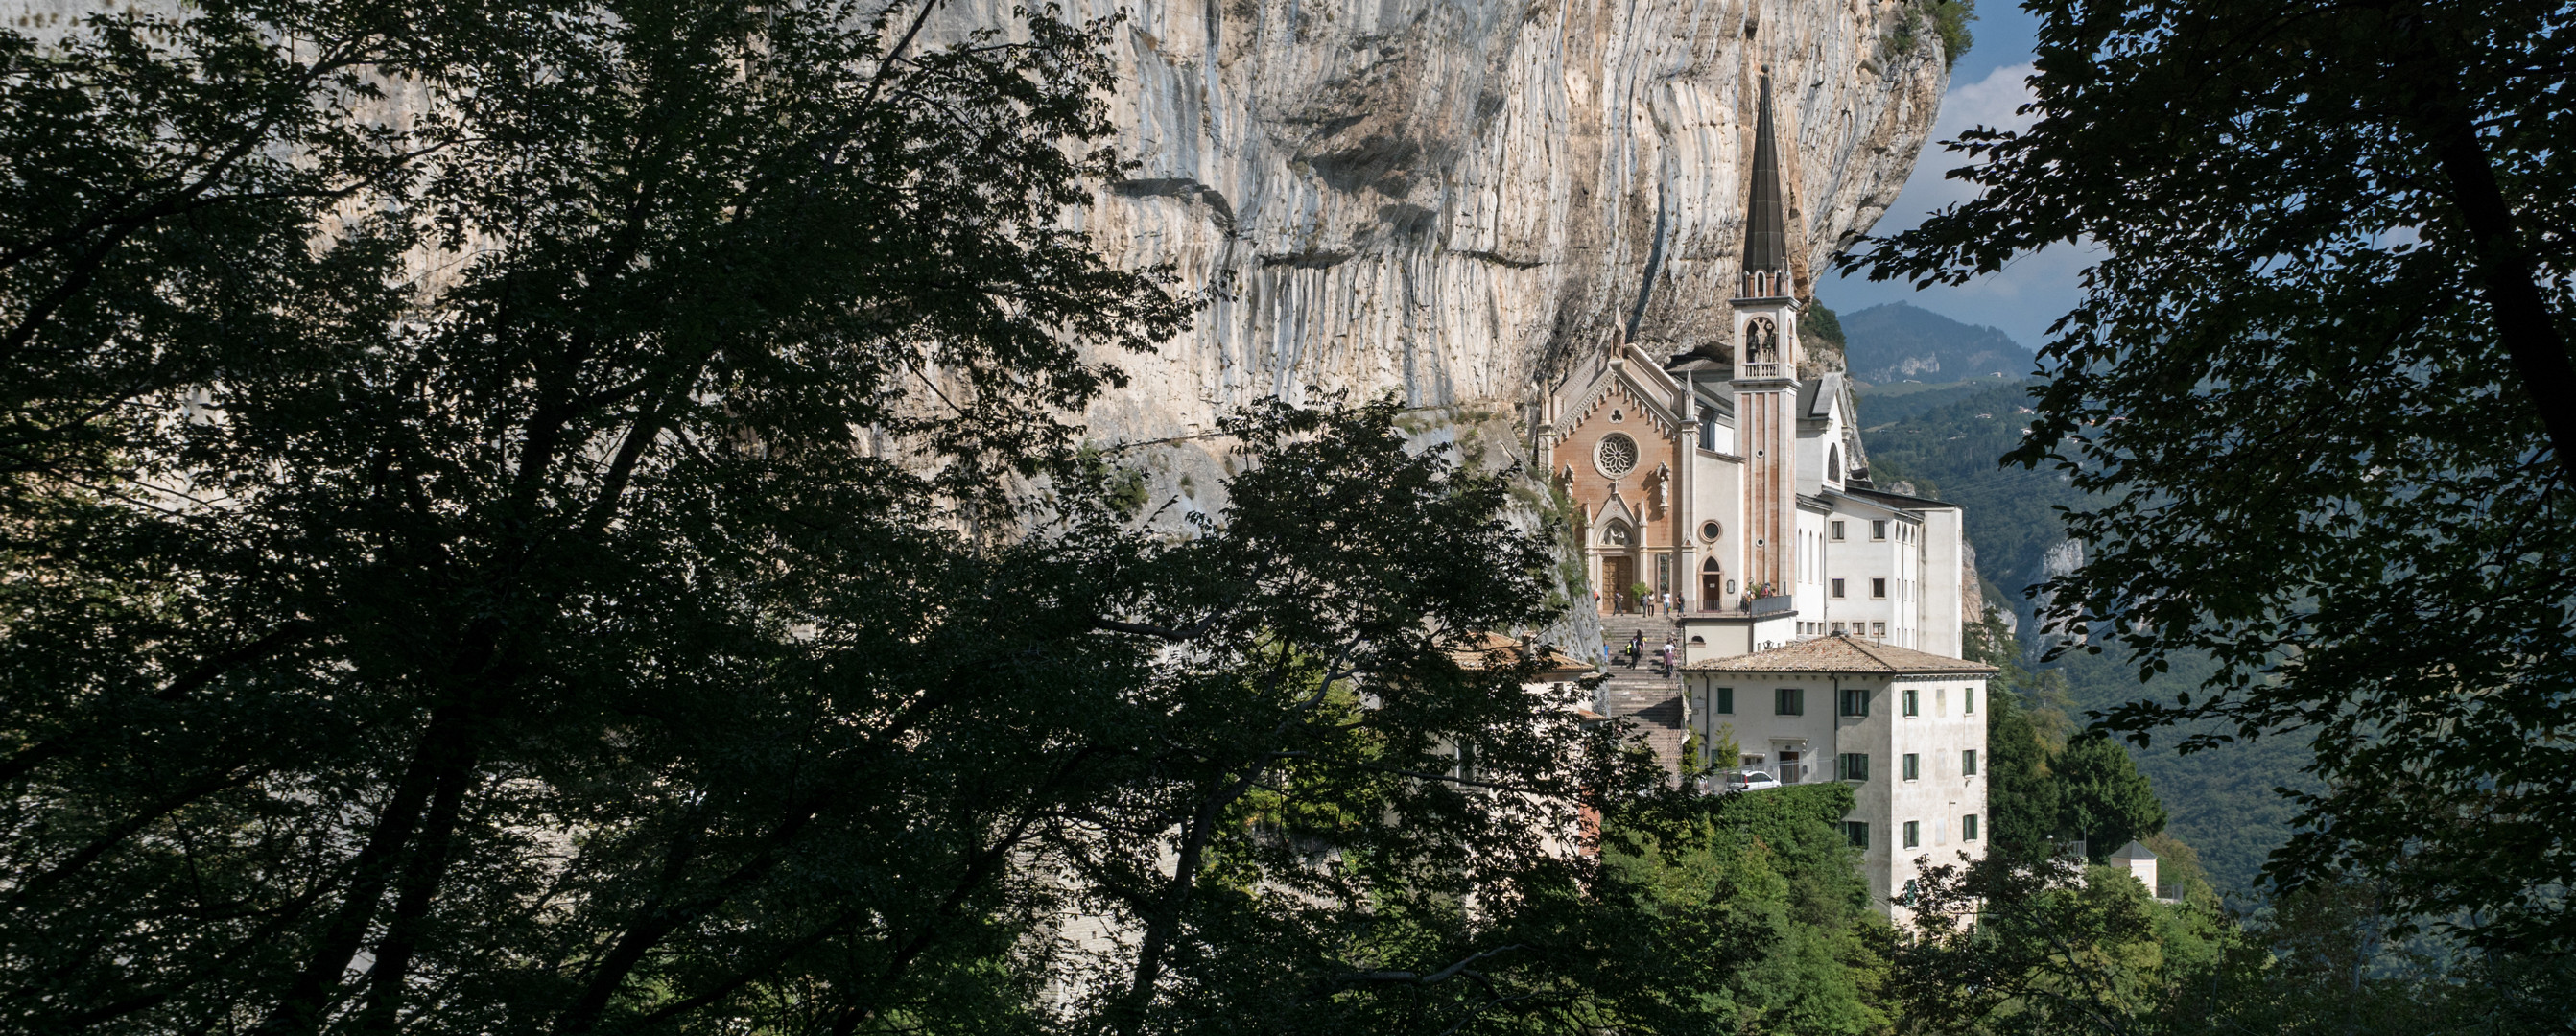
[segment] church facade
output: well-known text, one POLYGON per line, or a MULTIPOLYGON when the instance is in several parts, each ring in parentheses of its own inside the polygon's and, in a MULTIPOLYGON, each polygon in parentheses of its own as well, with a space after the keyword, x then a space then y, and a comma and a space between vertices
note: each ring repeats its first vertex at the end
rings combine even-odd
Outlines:
POLYGON ((1984 717, 1973 711, 1992 669, 1963 660, 1964 514, 1956 505, 1881 489, 1870 480, 1849 381, 1810 362, 1799 331, 1806 304, 1788 261, 1782 184, 1767 80, 1757 117, 1742 266, 1726 343, 1678 355, 1654 355, 1628 341, 1613 341, 1578 362, 1542 400, 1535 424, 1537 452, 1568 502, 1597 607, 1605 616, 1668 615, 1682 650, 1678 715, 1701 747, 1696 769, 1763 771, 1788 784, 1833 780, 1853 782, 1859 805, 1844 827, 1869 862, 1873 889, 1884 903, 1899 899, 1923 854, 1982 851, 1984 717), (1735 759, 1709 755, 1723 744, 1735 744, 1735 759))
POLYGON ((1964 540, 1960 507, 1877 488, 1869 478, 1847 378, 1809 364, 1798 326, 1804 312, 1786 258, 1784 217, 1767 82, 1757 125, 1743 264, 1727 346, 1658 357, 1631 343, 1614 341, 1580 362, 1541 403, 1537 449, 1572 504, 1597 608, 1606 614, 1669 610, 1686 630, 1688 660, 1749 653, 1808 637, 1843 634, 1952 657, 1961 653, 1964 540))

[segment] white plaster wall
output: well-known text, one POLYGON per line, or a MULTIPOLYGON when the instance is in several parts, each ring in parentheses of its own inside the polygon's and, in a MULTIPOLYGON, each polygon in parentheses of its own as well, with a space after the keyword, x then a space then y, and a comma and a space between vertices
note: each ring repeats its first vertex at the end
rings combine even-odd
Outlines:
POLYGON ((1918 637, 1918 649, 1952 658, 1963 654, 1963 623, 1972 618, 1958 614, 1965 596, 1962 583, 1971 577, 1966 559, 1963 511, 1955 507, 1926 508, 1923 513, 1920 601, 1923 627, 1918 637))
POLYGON ((1974 688, 1982 705, 1984 681, 1946 677, 1909 677, 1893 681, 1888 706, 1890 767, 1884 779, 1873 773, 1873 782, 1886 784, 1891 845, 1895 847, 1886 874, 1889 890, 1899 891, 1918 874, 1923 862, 1939 865, 1959 862, 1962 852, 1972 859, 1981 856, 1990 833, 1983 830, 1974 842, 1963 839, 1964 817, 1970 814, 1986 817, 1984 713, 1966 713, 1961 690, 1974 688), (1921 824, 1921 845, 1909 851, 1900 845, 1902 825, 1909 820, 1921 824), (1902 779, 1901 760, 1909 752, 1921 757, 1920 777, 1911 781, 1902 779), (1902 716, 1901 696, 1906 689, 1916 690, 1921 708, 1916 716, 1902 716), (1980 775, 1962 774, 1962 751, 1979 751, 1980 775))

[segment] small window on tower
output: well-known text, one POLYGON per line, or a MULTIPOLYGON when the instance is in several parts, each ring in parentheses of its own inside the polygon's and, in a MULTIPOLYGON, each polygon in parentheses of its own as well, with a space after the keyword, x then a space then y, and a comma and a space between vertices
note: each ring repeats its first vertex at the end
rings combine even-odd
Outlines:
POLYGON ((1920 756, 1916 753, 1906 753, 1901 757, 1902 780, 1912 781, 1920 779, 1920 756))
MULTIPOLYGON (((1920 825, 1918 821, 1906 821, 1903 825, 1903 848, 1918 848, 1920 844, 1920 825)), ((1910 895, 1913 889, 1913 882, 1909 881, 1907 890, 1910 895)))

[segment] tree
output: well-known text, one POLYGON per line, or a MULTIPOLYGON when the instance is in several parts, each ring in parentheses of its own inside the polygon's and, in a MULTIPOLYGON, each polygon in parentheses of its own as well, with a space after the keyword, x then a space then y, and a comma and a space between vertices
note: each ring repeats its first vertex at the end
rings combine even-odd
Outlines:
POLYGON ((1562 1030, 1599 1013, 1597 948, 1637 934, 1588 908, 1604 885, 1580 821, 1659 791, 1661 771, 1528 681, 1536 655, 1485 636, 1545 618, 1548 539, 1509 520, 1510 473, 1470 471, 1406 440, 1393 401, 1238 414, 1220 513, 1141 512, 1134 473, 1064 422, 1190 314, 1155 272, 1115 269, 1063 217, 1123 165, 1105 151, 1103 32, 1039 10, 936 45, 930 7, 709 3, 233 6, 93 17, 58 49, 10 39, 0 157, 26 204, 0 216, 6 568, 0 591, 1 858, 0 1017, 27 1032, 1028 1031, 1051 1025, 1126 1032, 1421 1026, 1464 1032, 1562 1030))
POLYGON ((2159 973, 2163 960, 2155 925, 2155 903, 2126 875, 2100 870, 2088 874, 2077 862, 2062 858, 2020 861, 1999 853, 1977 861, 1926 867, 1908 898, 1913 917, 1897 944, 1895 990, 1907 1005, 1909 1017, 1933 1031, 2051 1034, 2137 1032, 2139 1020, 2161 1002, 2168 987, 2159 973))
POLYGON ((2050 763, 2059 811, 2057 830, 2086 840, 2091 858, 2098 864, 2132 840, 2162 832, 2167 819, 2166 811, 2124 747, 2107 737, 2077 737, 2050 763))
POLYGON ((1660 796, 1605 817, 1603 880, 1585 909, 1600 932, 1626 935, 1598 940, 1596 982, 1605 1008, 1592 1024, 1635 1031, 1827 1034, 1884 1032, 1893 1017, 1885 995, 1887 927, 1872 905, 1857 857, 1838 823, 1853 809, 1851 786, 1836 783, 1721 796, 1660 796))
POLYGON ((2576 665, 2569 624, 2576 378, 2567 350, 2571 309, 2571 126, 2562 104, 2573 14, 2560 3, 2389 3, 2043 3, 2030 129, 1970 131, 1957 143, 1982 194, 1854 257, 1875 276, 1958 282, 2050 245, 2096 245, 2081 304, 2053 327, 2035 421, 2010 462, 2054 466, 2092 499, 2071 507, 2066 533, 2087 543, 2088 565, 2042 586, 2068 650, 2123 650, 2143 678, 2179 652, 2207 651, 2219 670, 2199 691, 2113 710, 2102 722, 2142 743, 2161 727, 2194 723, 2185 750, 2264 735, 2308 737, 2322 791, 2299 796, 2302 829, 2267 869, 2286 888, 2358 873, 2380 882, 2396 915, 2471 919, 2487 942, 2538 947, 2576 944, 2576 911, 2559 891, 2576 879, 2576 854, 2550 820, 2576 805, 2576 760, 2559 745, 2576 665))
POLYGON ((1013 1016, 1044 972, 1000 969, 1047 917, 1050 891, 998 881, 1038 819, 1096 778, 1049 718, 1141 670, 1151 649, 1101 641, 1086 613, 1020 610, 1082 586, 1080 544, 995 541, 1009 478, 1041 476, 1070 452, 1062 415, 1117 380, 1105 357, 1167 336, 1189 312, 1151 272, 1114 269, 1059 219, 1116 160, 1082 145, 1106 133, 1100 31, 1041 12, 949 46, 921 40, 928 5, 511 3, 421 6, 221 2, 90 17, 57 46, 6 38, 0 300, 8 572, 0 607, 9 889, 0 1013, 21 1029, 379 1031, 799 1018, 801 1025, 1013 1016))
POLYGON ((2008 687, 1989 695, 1986 773, 1992 844, 2003 853, 2021 856, 2044 856, 2054 851, 2053 842, 2062 831, 2059 786, 2051 775, 2051 752, 2031 722, 2017 695, 2008 687))
POLYGON ((2034 722, 2034 705, 2023 700, 2024 689, 2045 694, 2047 690, 2021 663, 2020 649, 1997 608, 1989 604, 1980 620, 1969 627, 1963 644, 1967 658, 1999 668, 1986 695, 1987 755, 1984 767, 1988 790, 1989 843, 2000 853, 2034 860, 2054 854, 2054 841, 2062 832, 2059 786, 2051 774, 2051 758, 2064 741, 2054 700, 2037 704, 2041 720, 2034 722))

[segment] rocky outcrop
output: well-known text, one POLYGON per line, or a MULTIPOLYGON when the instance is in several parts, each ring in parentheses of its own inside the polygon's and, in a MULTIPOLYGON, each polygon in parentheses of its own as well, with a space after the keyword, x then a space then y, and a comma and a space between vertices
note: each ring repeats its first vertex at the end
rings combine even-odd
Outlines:
MULTIPOLYGON (((1224 288, 1191 331, 1155 356, 1123 360, 1136 382, 1090 414, 1096 436, 1127 441, 1191 434, 1221 410, 1264 395, 1299 396, 1308 385, 1373 393, 1393 388, 1419 406, 1518 400, 1566 354, 1618 332, 1679 352, 1723 332, 1736 266, 1759 74, 1771 70, 1784 143, 1793 266, 1802 286, 1894 200, 1932 123, 1947 76, 1934 32, 1904 30, 1917 8, 1910 0, 1372 0, 1362 3, 1077 0, 1068 11, 1079 18, 1131 11, 1116 43, 1118 148, 1142 164, 1126 182, 1103 186, 1087 220, 1096 240, 1131 265, 1172 264, 1190 289, 1224 288)), ((946 12, 960 23, 998 17, 997 0, 979 0, 946 12)))

